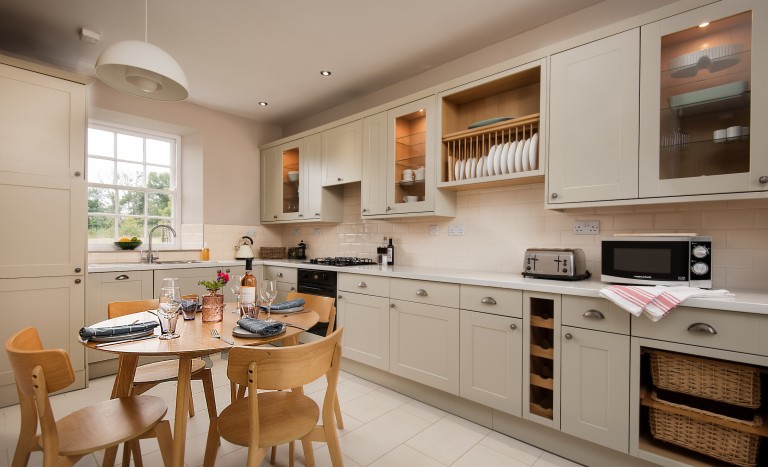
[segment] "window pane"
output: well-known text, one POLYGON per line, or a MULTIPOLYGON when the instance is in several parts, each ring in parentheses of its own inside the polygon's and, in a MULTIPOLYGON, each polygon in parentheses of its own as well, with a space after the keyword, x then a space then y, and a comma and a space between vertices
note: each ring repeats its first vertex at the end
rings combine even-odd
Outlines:
POLYGON ((172 217, 172 198, 169 194, 157 193, 148 193, 147 198, 147 214, 151 216, 172 217))
POLYGON ((146 162, 149 164, 160 164, 169 166, 171 162, 171 146, 170 142, 151 139, 146 139, 146 162))
POLYGON ((106 243, 110 243, 114 241, 114 217, 111 216, 88 215, 88 236, 90 242, 106 243))
MULTIPOLYGON (((173 243, 175 235, 168 229, 163 228, 159 228, 153 232, 152 237, 153 249, 155 245, 173 243)), ((148 232, 154 227, 161 224, 168 225, 170 224, 170 220, 166 219, 148 219, 147 224, 148 232)))
POLYGON ((119 190, 119 213, 126 215, 145 215, 144 206, 145 200, 143 192, 137 191, 129 191, 119 190))
POLYGON ((136 237, 143 240, 144 234, 144 222, 143 218, 129 217, 118 217, 118 238, 123 236, 130 237, 136 237))
POLYGON ((117 162, 117 185, 132 187, 144 187, 144 166, 140 164, 117 162))
POLYGON ((88 192, 89 192, 88 199, 88 213, 105 213, 114 214, 115 198, 116 193, 114 189, 98 188, 89 187, 88 192))
POLYGON ((118 159, 134 161, 139 162, 143 162, 143 138, 124 134, 117 134, 117 155, 118 159))
POLYGON ((97 129, 89 128, 88 133, 87 145, 88 147, 88 154, 106 157, 114 157, 114 133, 107 131, 97 129))
POLYGON ((93 158, 88 158, 88 165, 87 169, 88 171, 87 180, 89 183, 112 184, 114 183, 114 176, 115 164, 113 161, 93 158))
POLYGON ((151 166, 147 165, 147 187, 149 188, 169 190, 171 187, 171 175, 170 168, 151 166))

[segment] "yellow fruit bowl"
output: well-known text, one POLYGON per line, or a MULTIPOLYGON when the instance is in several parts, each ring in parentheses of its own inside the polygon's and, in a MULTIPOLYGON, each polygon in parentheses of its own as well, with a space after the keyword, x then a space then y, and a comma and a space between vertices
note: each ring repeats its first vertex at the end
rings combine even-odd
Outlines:
POLYGON ((143 243, 139 240, 136 241, 118 241, 114 242, 115 245, 124 250, 132 250, 136 248, 143 243))

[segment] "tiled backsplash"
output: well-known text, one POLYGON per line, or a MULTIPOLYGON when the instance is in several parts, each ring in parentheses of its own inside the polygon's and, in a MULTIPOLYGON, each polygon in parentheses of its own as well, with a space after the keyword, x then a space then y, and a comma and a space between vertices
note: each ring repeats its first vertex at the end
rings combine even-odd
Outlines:
MULTIPOLYGON (((302 239, 308 244, 308 257, 331 256, 356 256, 374 258, 376 248, 384 236, 393 237, 396 248, 396 264, 497 271, 518 274, 522 269, 522 260, 525 249, 534 246, 569 246, 583 248, 587 256, 588 268, 595 276, 600 274, 600 240, 615 233, 692 232, 713 237, 713 280, 715 288, 768 290, 768 200, 748 200, 574 209, 563 212, 544 209, 544 188, 542 184, 519 187, 508 187, 458 192, 456 217, 447 219, 402 219, 387 221, 360 219, 360 184, 352 184, 345 187, 344 223, 336 225, 283 225, 282 230, 282 246, 294 246, 302 239), (600 220, 600 235, 574 235, 571 228, 574 220, 600 220), (464 236, 448 236, 448 225, 464 225, 464 236), (437 226, 438 236, 429 236, 430 225, 437 226)), ((206 238, 211 239, 206 229, 206 238)))

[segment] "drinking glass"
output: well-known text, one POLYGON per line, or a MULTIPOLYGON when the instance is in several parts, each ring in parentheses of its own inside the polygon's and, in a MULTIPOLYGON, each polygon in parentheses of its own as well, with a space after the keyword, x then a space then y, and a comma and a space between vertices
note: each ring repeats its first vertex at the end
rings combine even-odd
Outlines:
POLYGON ((236 295, 237 300, 237 304, 236 308, 231 311, 234 313, 241 313, 240 287, 243 276, 237 275, 239 276, 233 276, 231 280, 230 279, 231 289, 232 293, 236 295))
POLYGON ((181 305, 181 299, 179 287, 163 287, 160 292, 159 301, 158 317, 160 318, 162 334, 159 339, 166 340, 173 339, 179 337, 175 332, 179 309, 181 305))
POLYGON ((259 296, 260 300, 267 305, 267 317, 265 321, 271 322, 274 321, 271 317, 271 306, 277 295, 277 291, 276 284, 274 280, 263 280, 261 284, 259 296))

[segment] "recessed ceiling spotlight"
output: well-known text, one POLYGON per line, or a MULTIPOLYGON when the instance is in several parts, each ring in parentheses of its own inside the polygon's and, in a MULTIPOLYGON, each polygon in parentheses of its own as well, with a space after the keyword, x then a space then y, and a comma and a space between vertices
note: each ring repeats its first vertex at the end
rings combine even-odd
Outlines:
POLYGON ((329 76, 333 73, 331 71, 327 70, 321 70, 320 73, 323 76, 329 76))
POLYGON ((257 103, 259 104, 257 105, 263 106, 264 106, 264 107, 268 105, 268 102, 262 101, 261 101, 257 103))
POLYGON ((707 26, 711 23, 708 22, 704 22, 698 25, 700 26, 698 27, 703 28, 707 26))

